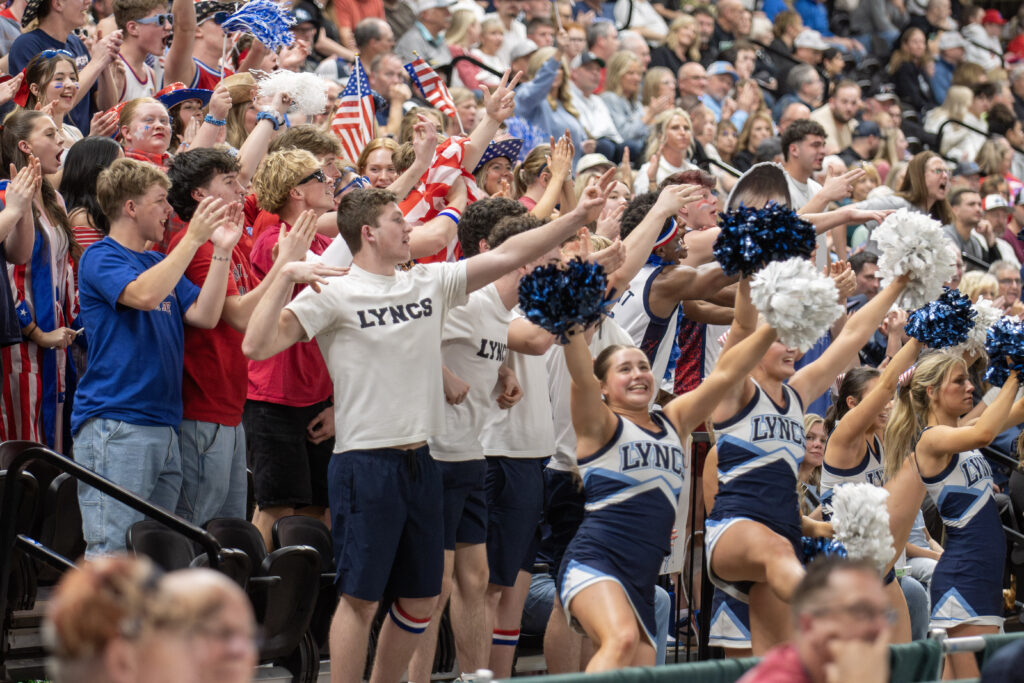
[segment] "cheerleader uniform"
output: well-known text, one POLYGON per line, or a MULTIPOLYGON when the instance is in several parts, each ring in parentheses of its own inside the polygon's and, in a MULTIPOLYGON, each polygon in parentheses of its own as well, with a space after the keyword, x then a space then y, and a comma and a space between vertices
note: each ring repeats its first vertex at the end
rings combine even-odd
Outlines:
POLYGON ((733 597, 716 587, 714 591, 712 605, 712 614, 709 632, 709 645, 713 647, 720 647, 728 649, 748 649, 752 647, 749 626, 749 605, 733 597))
POLYGON ((935 477, 922 477, 928 493, 935 503, 947 531, 946 547, 935 568, 930 585, 932 628, 949 628, 966 624, 1003 626, 1003 611, 1001 586, 1006 552, 1006 543, 993 493, 992 473, 988 461, 976 450, 953 455, 947 467, 935 477))
POLYGON ((854 483, 869 483, 876 486, 882 486, 884 482, 884 467, 882 459, 882 444, 876 435, 867 447, 866 452, 861 462, 852 468, 844 469, 830 467, 827 462, 823 462, 820 487, 823 518, 827 521, 830 517, 831 507, 826 513, 826 506, 830 506, 833 490, 841 484, 854 483))
POLYGON ((587 500, 583 522, 565 552, 559 573, 558 590, 567 615, 572 624, 572 600, 582 590, 601 581, 614 581, 622 587, 642 627, 641 632, 653 646, 655 629, 654 588, 663 557, 670 551, 670 539, 681 492, 688 490, 687 455, 676 431, 662 414, 650 413, 659 430, 649 431, 619 416, 616 431, 608 443, 594 454, 578 461, 587 500))
MULTIPOLYGON (((717 435, 719 490, 706 524, 707 561, 710 568, 717 543, 728 526, 742 520, 759 522, 790 541, 799 558, 801 545, 801 520, 797 488, 798 469, 804 454, 803 410, 799 395, 787 385, 783 385, 785 403, 780 407, 754 382, 755 392, 749 403, 738 413, 727 421, 713 424, 717 435)), ((748 602, 751 582, 732 583, 722 579, 709 570, 711 581, 723 591, 742 602, 748 602)))
POLYGON ((631 281, 628 288, 612 309, 610 315, 630 335, 634 344, 644 352, 648 359, 654 378, 660 383, 668 366, 679 321, 678 304, 669 315, 663 318, 655 315, 649 308, 651 286, 664 269, 665 265, 647 264, 641 268, 639 272, 631 281))

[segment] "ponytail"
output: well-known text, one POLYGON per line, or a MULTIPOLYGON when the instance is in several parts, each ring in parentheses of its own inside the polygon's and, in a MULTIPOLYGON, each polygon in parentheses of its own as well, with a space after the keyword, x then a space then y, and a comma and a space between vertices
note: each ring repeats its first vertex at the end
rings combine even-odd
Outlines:
POLYGON ((547 144, 541 144, 532 149, 527 155, 524 160, 516 165, 513 174, 513 193, 515 198, 522 197, 533 183, 537 181, 542 172, 547 169, 547 158, 551 153, 551 147, 547 144))
POLYGON ((847 399, 852 397, 859 402, 864 396, 869 382, 879 377, 880 373, 876 368, 866 367, 859 367, 850 370, 841 379, 838 386, 837 392, 832 395, 833 400, 825 416, 825 424, 826 434, 831 434, 840 420, 850 411, 847 399))

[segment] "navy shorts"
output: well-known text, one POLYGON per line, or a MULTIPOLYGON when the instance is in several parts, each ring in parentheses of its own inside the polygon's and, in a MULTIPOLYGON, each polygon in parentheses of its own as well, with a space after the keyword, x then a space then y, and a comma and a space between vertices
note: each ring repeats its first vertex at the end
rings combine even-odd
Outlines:
POLYGON ((531 573, 538 546, 537 533, 543 510, 545 459, 535 458, 526 459, 488 456, 487 461, 487 501, 488 505, 487 552, 491 584, 508 587, 514 586, 520 569, 531 573))
POLYGON ((429 598, 440 594, 443 569, 443 496, 441 474, 427 446, 411 451, 395 449, 354 450, 332 455, 328 470, 332 532, 337 570, 336 584, 340 592, 367 601, 380 601, 385 593, 400 598, 429 598))
POLYGON ((438 461, 444 489, 444 549, 455 550, 457 544, 481 544, 487 541, 487 509, 486 488, 487 462, 482 459, 454 462, 438 461))
POLYGON ((584 517, 585 495, 581 489, 578 476, 571 472, 546 468, 544 472, 545 486, 544 516, 547 534, 542 541, 542 552, 550 560, 549 573, 552 578, 556 578, 566 549, 574 537, 584 517))

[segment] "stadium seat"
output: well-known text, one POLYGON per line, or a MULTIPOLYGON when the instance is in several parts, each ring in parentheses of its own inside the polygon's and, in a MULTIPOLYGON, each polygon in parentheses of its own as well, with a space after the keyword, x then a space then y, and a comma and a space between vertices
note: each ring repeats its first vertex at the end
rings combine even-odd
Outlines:
MULTIPOLYGON (((244 590, 247 586, 252 570, 251 562, 248 555, 238 549, 230 548, 222 548, 218 554, 219 564, 218 570, 233 580, 244 590)), ((192 560, 191 567, 207 567, 209 563, 208 556, 204 553, 200 553, 192 560)))
POLYGON ((329 630, 338 599, 338 595, 335 585, 336 574, 332 538, 329 530, 320 520, 301 515, 294 515, 279 519, 275 523, 272 530, 274 544, 279 548, 296 545, 303 545, 315 548, 320 556, 320 586, 315 609, 311 619, 310 627, 313 637, 321 651, 327 652, 329 630))
POLYGON ((132 525, 126 532, 126 548, 138 555, 145 555, 166 572, 190 567, 195 554, 192 544, 186 537, 154 520, 142 520, 132 525))
MULTIPOLYGON (((78 482, 71 475, 64 473, 54 478, 43 497, 40 514, 41 518, 38 540, 43 544, 64 557, 74 561, 84 554, 86 546, 82 530, 82 522, 78 499, 78 482)), ((61 571, 39 562, 39 581, 41 585, 53 585, 61 577, 61 571)))
POLYGON ((267 556, 267 550, 259 530, 247 520, 234 518, 217 518, 207 522, 203 527, 220 543, 222 547, 238 549, 248 555, 252 566, 254 570, 259 568, 267 556))
POLYGON ((310 546, 291 546, 278 549, 266 556, 258 571, 250 581, 248 592, 253 603, 257 619, 262 626, 263 640, 260 650, 261 661, 284 665, 300 680, 305 680, 307 676, 314 676, 319 667, 319 650, 309 629, 311 619, 317 600, 317 591, 308 590, 319 581, 320 560, 319 553, 310 546), (276 579, 263 583, 259 578, 276 579))
MULTIPOLYGON (((14 610, 31 609, 35 602, 37 587, 37 574, 34 560, 16 548, 13 548, 8 593, 8 608, 14 610)), ((35 477, 27 471, 22 471, 18 478, 20 482, 20 496, 16 513, 16 533, 34 537, 33 529, 36 525, 38 507, 39 489, 35 477)), ((9 481, 6 470, 1 470, 0 475, 0 500, 10 493, 8 485, 9 481)))

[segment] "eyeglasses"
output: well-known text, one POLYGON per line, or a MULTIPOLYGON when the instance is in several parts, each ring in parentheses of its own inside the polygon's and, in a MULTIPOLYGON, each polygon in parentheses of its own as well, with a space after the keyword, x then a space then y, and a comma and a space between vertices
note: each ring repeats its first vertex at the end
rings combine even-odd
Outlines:
POLYGON ((997 282, 1001 285, 1012 285, 1021 286, 1022 282, 1021 278, 1000 278, 997 282))
POLYGON ((937 176, 950 175, 950 172, 948 168, 933 168, 928 170, 937 176))
POLYGON ((318 182, 325 183, 329 182, 329 181, 325 173, 321 169, 317 169, 316 171, 310 174, 299 181, 296 185, 301 185, 316 179, 318 182))
POLYGON ((45 59, 50 59, 59 56, 65 56, 74 59, 75 55, 68 50, 60 49, 49 49, 41 51, 40 56, 45 59))
POLYGON ((357 175, 348 183, 335 191, 335 196, 339 196, 351 188, 365 189, 371 187, 369 179, 364 176, 357 175))
POLYGON ((166 14, 161 14, 151 17, 147 17, 135 20, 136 23, 141 24, 158 24, 161 26, 173 26, 173 21, 174 19, 173 14, 165 13, 166 14))

